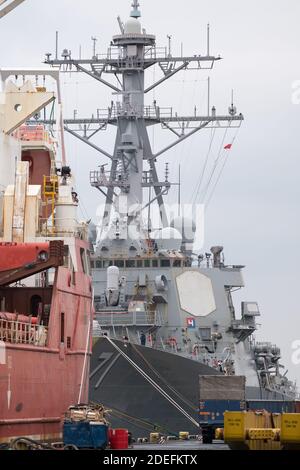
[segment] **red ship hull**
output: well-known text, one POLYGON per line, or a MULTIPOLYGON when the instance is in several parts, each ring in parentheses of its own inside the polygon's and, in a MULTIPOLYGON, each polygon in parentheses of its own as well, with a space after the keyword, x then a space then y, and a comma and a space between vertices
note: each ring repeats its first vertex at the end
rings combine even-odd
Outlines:
MULTIPOLYGON (((59 350, 43 349, 44 348, 32 349, 26 346, 14 347, 7 346, 6 353, 11 365, 0 365, 0 394, 1 398, 0 413, 0 444, 16 437, 24 436, 43 441, 57 440, 61 438, 63 412, 67 410, 69 406, 78 402, 80 392, 82 373, 84 362, 84 352, 73 352, 61 360, 59 350)), ((88 397, 86 384, 81 394, 81 401, 87 404, 88 397)))
MULTIPOLYGON (((77 262, 77 271, 61 266, 56 268, 53 285, 47 287, 31 288, 19 286, 8 287, 0 286, 0 298, 5 299, 7 312, 18 312, 22 315, 11 320, 12 314, 0 312, 0 443, 8 442, 17 437, 28 437, 41 441, 58 440, 61 436, 63 416, 70 405, 88 402, 88 375, 91 350, 92 297, 91 280, 83 265, 82 258, 83 251, 88 257, 88 243, 79 239, 74 240, 72 249, 73 257, 77 262), (30 310, 35 303, 31 301, 38 296, 40 300, 40 306, 43 311, 49 306, 49 317, 32 317, 30 310), (29 315, 27 324, 24 321, 24 314, 29 315), (22 300, 22 311, 19 307, 22 300)), ((14 245, 7 248, 13 250, 14 245)))

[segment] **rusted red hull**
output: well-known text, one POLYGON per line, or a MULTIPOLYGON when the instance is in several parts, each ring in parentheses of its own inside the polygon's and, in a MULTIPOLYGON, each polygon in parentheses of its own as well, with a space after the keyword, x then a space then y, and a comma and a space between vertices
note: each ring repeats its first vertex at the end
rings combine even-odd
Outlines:
MULTIPOLYGON (((58 440, 61 436, 63 416, 70 406, 88 402, 89 362, 91 351, 91 329, 93 315, 92 294, 92 284, 89 262, 88 225, 77 221, 76 212, 78 201, 69 167, 56 169, 56 143, 43 126, 24 125, 14 133, 21 143, 21 153, 17 159, 13 194, 4 198, 0 231, 2 235, 0 246, 0 443, 8 442, 17 437, 27 437, 41 441, 58 440)), ((7 181, 8 186, 14 181, 7 181)))
MULTIPOLYGON (((25 346, 12 346, 8 345, 5 352, 7 365, 0 365, 0 442, 6 442, 14 437, 25 436, 40 440, 55 440, 61 437, 63 415, 69 406, 78 402, 84 364, 84 352, 74 352, 64 355, 64 351, 36 348, 32 348, 25 346)), ((81 401, 86 403, 88 399, 87 381, 85 376, 81 393, 81 401)))
POLYGON ((17 310, 29 315, 32 304, 30 300, 33 294, 40 296, 42 306, 47 304, 51 305, 49 318, 45 326, 31 321, 29 316, 27 324, 19 316, 17 321, 7 319, 8 315, 4 315, 5 319, 0 319, 0 442, 10 442, 13 438, 22 436, 44 441, 51 440, 58 440, 61 436, 63 416, 71 405, 88 402, 88 385, 89 363, 91 351, 92 293, 90 276, 82 271, 79 252, 87 247, 86 243, 80 240, 76 240, 74 247, 78 263, 78 271, 72 275, 69 268, 61 266, 56 269, 55 279, 52 287, 26 288, 28 287, 0 287, 0 297, 4 296, 10 312, 17 310))

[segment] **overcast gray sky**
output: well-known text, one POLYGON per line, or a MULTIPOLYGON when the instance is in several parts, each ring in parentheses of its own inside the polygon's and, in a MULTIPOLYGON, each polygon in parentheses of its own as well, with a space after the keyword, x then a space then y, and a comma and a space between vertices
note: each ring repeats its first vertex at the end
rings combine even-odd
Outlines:
MULTIPOLYGON (((277 342, 283 353, 283 361, 289 369, 289 376, 300 382, 300 366, 292 363, 292 342, 300 338, 299 293, 299 205, 300 105, 292 104, 292 84, 300 78, 299 56, 300 42, 299 18, 300 14, 300 0, 226 0, 191 0, 184 2, 177 0, 141 0, 142 21, 148 32, 156 34, 158 45, 167 45, 166 35, 171 33, 173 52, 179 54, 181 41, 186 55, 204 54, 206 50, 205 39, 207 22, 211 23, 211 52, 224 58, 211 74, 212 86, 212 102, 220 113, 227 112, 232 87, 234 88, 236 105, 245 116, 245 121, 238 135, 221 179, 206 215, 205 250, 216 244, 224 244, 226 260, 229 264, 247 264, 244 275, 246 287, 236 300, 258 300, 261 309, 260 328, 256 339, 277 342)), ((97 52, 105 52, 113 34, 119 33, 116 18, 119 13, 124 21, 130 12, 130 0, 116 0, 108 2, 101 0, 26 0, 22 6, 0 22, 0 62, 3 67, 40 65, 45 52, 54 51, 56 29, 60 34, 60 49, 69 48, 76 57, 81 44, 83 55, 92 57, 91 35, 98 37, 97 52)), ((191 114, 195 105, 204 112, 206 108, 205 97, 205 83, 207 72, 181 72, 155 92, 159 106, 171 106, 181 114, 191 114)), ((176 179, 179 161, 183 167, 183 199, 189 203, 192 188, 196 186, 208 148, 209 130, 193 137, 191 141, 166 154, 159 165, 161 170, 165 161, 170 163, 171 177, 176 179)), ((97 109, 107 107, 112 98, 109 91, 88 77, 64 75, 65 116, 70 116, 76 107, 79 115, 89 115, 97 109)), ((89 171, 105 161, 94 152, 72 139, 67 138, 68 156, 75 171, 84 214, 94 216, 99 196, 89 186, 89 171)), ((100 134, 96 141, 112 152, 113 132, 100 134)), ((170 137, 158 130, 151 138, 157 150, 167 142, 170 137)), ((160 74, 157 70, 149 73, 148 82, 160 74)), ((176 201, 174 192, 167 200, 176 201)), ((148 98, 150 104, 154 94, 148 98)), ((229 141, 233 134, 228 134, 229 141)))

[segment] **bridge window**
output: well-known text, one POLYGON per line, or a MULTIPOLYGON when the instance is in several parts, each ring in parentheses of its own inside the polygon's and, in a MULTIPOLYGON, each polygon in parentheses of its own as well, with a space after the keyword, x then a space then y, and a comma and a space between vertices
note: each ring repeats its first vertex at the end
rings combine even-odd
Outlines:
POLYGON ((87 250, 85 253, 86 260, 87 270, 87 274, 90 275, 91 275, 91 265, 90 252, 87 250))
POLYGON ((114 265, 119 268, 124 268, 125 263, 124 260, 115 260, 114 265))
POLYGON ((143 261, 141 260, 137 260, 137 268, 142 268, 143 266, 143 261))
POLYGON ((113 261, 111 260, 107 260, 103 261, 103 268, 107 269, 108 267, 113 266, 113 261))
POLYGON ((152 260, 152 266, 153 268, 157 268, 158 266, 158 260, 154 259, 156 260, 152 260))
POLYGON ((146 268, 150 268, 150 260, 144 260, 144 267, 146 268))
POLYGON ((135 268, 135 260, 126 260, 126 268, 135 268))
POLYGON ((87 258, 86 251, 82 248, 80 248, 80 254, 82 266, 82 269, 85 274, 88 274, 89 272, 87 258))
POLYGON ((174 260, 173 265, 173 267, 181 267, 181 260, 174 260))
POLYGON ((170 260, 168 259, 164 259, 166 260, 161 260, 161 264, 160 262, 161 267, 170 267, 170 260))
POLYGON ((70 268, 69 267, 69 247, 66 245, 64 245, 64 267, 70 268))
POLYGON ((65 331, 65 314, 63 313, 61 313, 60 331, 60 339, 61 343, 64 343, 65 331))
POLYGON ((41 316, 42 310, 42 298, 38 295, 34 295, 31 297, 30 304, 30 314, 34 317, 38 317, 39 313, 41 316))
POLYGON ((71 281, 72 285, 74 285, 75 287, 76 283, 75 270, 73 266, 72 268, 71 275, 71 281))

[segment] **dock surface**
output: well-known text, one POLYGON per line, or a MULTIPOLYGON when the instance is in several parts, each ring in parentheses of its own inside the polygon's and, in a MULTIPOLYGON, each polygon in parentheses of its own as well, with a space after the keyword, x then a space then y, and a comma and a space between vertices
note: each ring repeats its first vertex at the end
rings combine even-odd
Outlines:
POLYGON ((148 450, 155 451, 155 450, 159 451, 172 450, 184 450, 188 451, 195 450, 199 451, 212 450, 230 450, 228 446, 222 441, 214 441, 213 444, 204 444, 199 441, 168 441, 162 444, 149 444, 151 443, 143 444, 134 444, 130 449, 137 450, 144 450, 142 451, 148 450))

